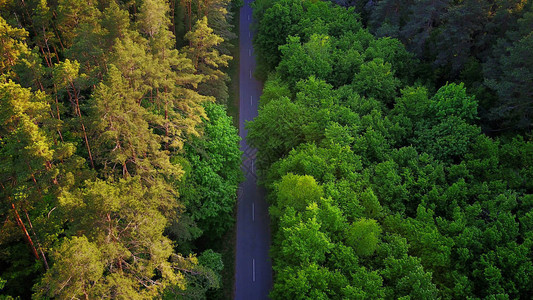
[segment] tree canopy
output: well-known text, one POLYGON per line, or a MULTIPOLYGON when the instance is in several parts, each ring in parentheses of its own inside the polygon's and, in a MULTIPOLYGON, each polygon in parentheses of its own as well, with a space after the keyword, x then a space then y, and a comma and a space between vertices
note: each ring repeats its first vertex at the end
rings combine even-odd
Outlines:
POLYGON ((220 242, 233 225, 237 186, 241 180, 239 138, 224 105, 227 99, 228 66, 232 39, 232 2, 226 0, 198 1, 198 10, 185 15, 186 2, 160 0, 132 1, 9 1, 0 1, 0 233, 0 286, 2 299, 85 298, 151 299, 161 297, 205 297, 221 287, 222 275, 230 266, 224 266, 228 252, 220 242), (197 26, 181 30, 188 21, 197 26))
POLYGON ((521 85, 532 77, 526 75, 531 64, 525 52, 529 31, 512 24, 527 24, 530 3, 514 1, 489 6, 483 1, 341 1, 347 8, 323 1, 263 1, 254 1, 257 34, 254 39, 261 74, 266 80, 258 117, 248 123, 248 142, 257 148, 261 179, 268 191, 273 235, 272 255, 274 272, 273 299, 384 299, 528 298, 531 293, 532 252, 531 217, 531 137, 518 121, 528 113, 525 106, 505 116, 506 121, 523 130, 488 136, 485 129, 498 123, 487 122, 488 104, 495 112, 501 107, 481 97, 493 97, 478 84, 486 84, 499 91, 498 98, 526 103, 528 87, 521 85), (509 43, 500 56, 506 67, 498 69, 498 56, 494 56, 494 77, 485 77, 479 67, 489 63, 489 51, 475 52, 490 44, 503 46, 480 33, 488 29, 494 39, 504 19, 509 43), (453 78, 463 78, 465 82, 441 82, 453 78))

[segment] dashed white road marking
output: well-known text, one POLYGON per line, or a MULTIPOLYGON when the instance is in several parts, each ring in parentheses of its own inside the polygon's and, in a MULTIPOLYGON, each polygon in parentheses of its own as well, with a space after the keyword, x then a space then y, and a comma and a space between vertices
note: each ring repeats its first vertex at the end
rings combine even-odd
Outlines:
POLYGON ((253 261, 253 275, 252 273, 253 277, 253 282, 255 282, 255 259, 253 259, 252 263, 253 261))
POLYGON ((252 203, 252 218, 254 222, 255 220, 255 203, 252 203))

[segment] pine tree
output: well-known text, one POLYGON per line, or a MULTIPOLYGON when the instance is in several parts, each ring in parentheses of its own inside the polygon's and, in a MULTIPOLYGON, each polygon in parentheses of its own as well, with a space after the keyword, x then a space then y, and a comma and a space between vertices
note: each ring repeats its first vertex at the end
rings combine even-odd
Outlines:
MULTIPOLYGON (((73 113, 76 117, 76 123, 78 123, 81 128, 81 133, 86 147, 89 160, 91 167, 95 167, 92 153, 90 143, 88 138, 86 126, 84 121, 84 117, 82 114, 80 102, 80 88, 77 83, 78 79, 84 75, 79 76, 79 69, 80 65, 75 61, 71 62, 67 59, 66 61, 55 65, 53 70, 54 80, 54 87, 57 93, 57 89, 63 89, 68 95, 68 99, 75 113, 73 113)), ((59 119, 59 109, 57 107, 58 115, 59 119)))
MULTIPOLYGON (((205 76, 196 73, 195 68, 190 59, 175 49, 175 37, 169 29, 168 7, 161 5, 148 6, 143 4, 140 8, 140 13, 143 17, 138 21, 137 26, 145 29, 146 44, 144 58, 142 53, 137 54, 138 62, 126 63, 126 66, 133 64, 138 68, 141 73, 145 73, 143 84, 146 86, 146 90, 143 105, 154 114, 150 124, 156 130, 163 132, 163 141, 166 148, 173 148, 180 149, 187 136, 200 134, 197 130, 197 126, 201 123, 205 113, 202 104, 213 99, 199 94, 195 90, 205 76), (164 11, 150 13, 156 6, 164 11)), ((119 57, 126 58, 131 56, 125 53, 132 50, 131 45, 119 49, 119 57)), ((126 76, 125 69, 117 65, 126 76)))
POLYGON ((144 180, 153 181, 157 174, 177 175, 180 171, 177 167, 170 164, 167 152, 160 149, 161 145, 161 137, 152 131, 147 121, 151 118, 149 112, 139 104, 143 95, 142 91, 137 91, 131 88, 127 80, 116 67, 111 64, 106 80, 98 85, 93 95, 93 106, 91 111, 92 127, 93 134, 98 142, 95 151, 95 159, 99 165, 103 167, 105 173, 109 175, 115 174, 125 178, 131 176, 140 175, 144 180))
POLYGON ((88 299, 97 298, 152 299, 170 285, 176 285, 182 289, 186 288, 183 275, 179 270, 178 257, 172 253, 172 242, 162 235, 167 221, 159 210, 162 200, 156 187, 149 188, 144 186, 140 177, 136 176, 112 182, 99 180, 86 182, 85 187, 63 196, 60 200, 62 209, 66 210, 71 221, 70 230, 80 236, 64 240, 55 253, 56 262, 36 288, 35 298, 41 298, 45 296, 62 298, 81 297, 88 299))
POLYGON ((47 0, 39 0, 34 3, 35 6, 32 13, 32 27, 34 36, 33 40, 41 50, 47 66, 51 68, 54 62, 59 62, 58 52, 56 46, 57 42, 56 38, 50 29, 52 25, 51 22, 53 13, 50 8, 47 0))
POLYGON ((37 260, 45 257, 41 250, 38 254, 39 244, 29 235, 30 229, 26 222, 31 222, 28 214, 41 199, 44 192, 37 179, 51 167, 50 163, 54 157, 50 139, 39 124, 46 121, 49 114, 49 108, 44 94, 40 93, 33 94, 27 89, 22 88, 10 80, 0 83, 0 124, 2 124, 0 134, 0 156, 1 160, 0 171, 1 196, 3 204, 3 215, 9 214, 7 207, 13 210, 13 216, 32 252, 37 260), (26 221, 20 216, 26 214, 26 221))
POLYGON ((192 30, 185 35, 185 38, 190 41, 190 46, 185 49, 189 57, 192 61, 198 73, 204 76, 205 82, 200 84, 198 89, 201 94, 215 96, 219 101, 226 102, 228 95, 226 82, 230 79, 221 69, 227 66, 232 57, 221 53, 214 48, 224 41, 221 37, 213 33, 213 30, 208 25, 207 17, 203 17, 202 19, 197 21, 192 30))
POLYGON ((18 61, 21 54, 28 52, 27 46, 24 43, 24 41, 28 35, 27 31, 23 29, 18 29, 11 27, 0 15, 0 74, 10 74, 13 66, 15 66, 18 61))
POLYGON ((61 36, 60 40, 62 48, 70 48, 72 45, 81 24, 87 24, 93 27, 97 26, 98 20, 102 15, 96 6, 98 1, 91 1, 77 0, 73 1, 69 0, 59 0, 57 6, 57 17, 56 26, 61 36))
POLYGON ((229 54, 231 45, 228 41, 235 39, 236 37, 232 30, 234 26, 232 24, 233 14, 230 10, 232 5, 235 5, 233 0, 197 0, 200 7, 200 12, 197 21, 203 17, 207 18, 209 27, 212 28, 214 33, 222 38, 223 42, 216 46, 215 48, 224 54, 229 54))
POLYGON ((500 98, 491 110, 490 118, 500 122, 507 129, 514 129, 529 130, 532 125, 532 119, 533 107, 531 104, 531 98, 533 95, 531 76, 533 72, 533 56, 528 52, 533 42, 531 31, 533 27, 533 5, 529 5, 527 14, 526 12, 522 18, 518 20, 518 26, 517 30, 508 32, 506 39, 500 39, 493 51, 493 57, 484 65, 485 85, 494 90, 500 98))
POLYGON ((508 54, 500 56, 500 63, 502 72, 498 79, 487 79, 486 84, 497 92, 500 99, 499 103, 492 109, 493 118, 503 120, 506 125, 512 127, 521 129, 530 130, 533 124, 533 105, 530 103, 533 96, 532 78, 533 74, 533 57, 529 51, 533 46, 533 36, 529 34, 512 45, 508 50, 508 54))

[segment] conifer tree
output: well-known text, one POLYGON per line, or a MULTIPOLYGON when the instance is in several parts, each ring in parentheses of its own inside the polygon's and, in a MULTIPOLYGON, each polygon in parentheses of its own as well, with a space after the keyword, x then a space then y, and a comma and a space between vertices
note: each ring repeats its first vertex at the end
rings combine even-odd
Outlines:
MULTIPOLYGON (((181 148, 186 137, 192 135, 199 136, 198 127, 205 115, 202 104, 213 99, 210 97, 204 96, 195 91, 204 76, 196 73, 194 65, 186 55, 175 49, 175 37, 169 29, 170 21, 168 17, 168 7, 160 4, 150 7, 147 2, 140 7, 140 18, 137 26, 144 29, 145 36, 147 40, 145 54, 141 52, 134 56, 141 57, 145 59, 138 58, 138 62, 131 62, 140 72, 145 74, 143 83, 146 87, 145 97, 148 101, 142 102, 154 115, 150 123, 155 129, 164 132, 162 141, 166 148, 181 148), (158 13, 152 12, 155 6, 164 11, 158 13)), ((126 53, 132 49, 128 46, 117 50, 118 57, 127 58, 132 57, 126 53)), ((118 68, 127 76, 121 63, 118 68)), ((161 0, 153 0, 157 2, 165 2, 161 0)))
POLYGON ((23 42, 28 35, 27 31, 23 29, 18 29, 11 27, 0 15, 0 74, 10 74, 12 68, 17 62, 21 54, 28 51, 27 46, 23 42))
POLYGON ((227 66, 232 57, 221 53, 214 48, 224 41, 221 37, 213 33, 213 30, 208 25, 207 17, 203 17, 202 19, 197 21, 192 30, 185 35, 185 38, 190 41, 190 46, 185 49, 189 57, 192 61, 198 73, 204 76, 205 82, 201 83, 198 89, 201 94, 215 96, 219 101, 226 102, 228 95, 226 82, 230 79, 221 69, 227 66))
POLYGON ((146 179, 153 179, 159 171, 169 175, 179 174, 179 168, 170 164, 168 154, 161 149, 161 137, 152 131, 147 121, 150 117, 150 113, 139 104, 143 95, 142 91, 137 91, 131 88, 126 78, 124 78, 117 68, 111 64, 106 80, 98 85, 93 95, 92 120, 91 128, 99 143, 94 151, 97 163, 103 167, 105 173, 109 175, 115 174, 125 178, 132 176, 139 175, 146 179))
MULTIPOLYGON (((94 162, 85 124, 81 109, 80 100, 80 88, 77 83, 79 77, 84 77, 79 75, 79 64, 75 61, 71 62, 67 59, 66 61, 55 65, 53 70, 54 78, 54 85, 55 89, 64 89, 68 95, 68 99, 74 111, 74 114, 77 118, 76 122, 79 122, 84 141, 88 154, 89 161, 93 169, 95 167, 94 162)), ((58 119, 59 117, 59 111, 58 113, 58 119)))
MULTIPOLYGON (((3 126, 0 132, 0 156, 1 160, 0 167, 1 174, 0 181, 2 205, 1 215, 14 222, 4 222, 2 230, 10 231, 8 227, 15 224, 19 227, 35 258, 43 261, 45 267, 48 268, 45 252, 57 238, 61 216, 55 213, 56 197, 70 188, 86 176, 81 169, 84 160, 74 155, 75 147, 70 143, 60 142, 56 135, 57 124, 50 114, 50 109, 46 95, 41 92, 32 93, 9 80, 0 84, 0 122, 3 126)), ((1 243, 22 237, 15 235, 7 234, 2 236, 1 243)))
POLYGON ((407 42, 407 48, 419 56, 422 57, 427 54, 426 42, 429 40, 435 29, 440 23, 442 18, 448 7, 450 0, 422 0, 418 1, 415 1, 411 7, 408 21, 402 29, 401 32, 401 37, 404 42, 407 42))
POLYGON ((7 208, 12 209, 12 215, 37 261, 41 259, 41 254, 37 252, 38 244, 30 235, 30 230, 28 222, 31 222, 28 213, 39 201, 44 192, 37 181, 39 175, 49 169, 53 154, 51 143, 43 129, 39 127, 39 123, 46 122, 49 110, 48 105, 42 93, 32 94, 28 89, 24 89, 11 81, 0 83, 0 122, 2 126, 0 132, 0 140, 1 144, 0 153, 1 162, 0 167, 0 177, 2 205, 2 215, 11 214, 7 208), (23 222, 24 214, 29 218, 23 222))
POLYGON ((87 299, 96 298, 149 299, 155 297, 169 285, 176 285, 183 289, 185 285, 177 257, 173 258, 171 241, 162 235, 167 221, 158 208, 162 205, 157 187, 148 188, 143 185, 141 177, 137 176, 113 182, 99 180, 86 182, 85 187, 63 196, 60 200, 62 208, 67 211, 71 221, 71 230, 81 236, 65 240, 55 251, 56 262, 37 287, 36 299, 45 296, 62 298, 83 297, 87 299))
POLYGON ((230 10, 232 5, 235 5, 235 1, 227 0, 197 0, 200 7, 200 12, 197 21, 203 17, 207 18, 209 27, 212 28, 214 33, 224 39, 222 40, 224 41, 215 47, 223 54, 229 54, 231 45, 229 41, 237 37, 232 31, 233 27, 232 22, 233 18, 233 14, 230 10))
POLYGON ((73 1, 69 0, 59 0, 57 6, 57 28, 61 35, 60 41, 62 48, 70 48, 77 34, 81 24, 87 24, 93 27, 97 26, 98 20, 102 15, 96 6, 98 1, 91 1, 77 0, 73 1))
MULTIPOLYGON (((210 155, 198 165, 208 166, 216 177, 213 181, 203 181, 202 174, 197 173, 198 189, 209 192, 209 184, 217 184, 218 195, 206 197, 211 204, 220 205, 214 210, 219 218, 211 217, 205 224, 206 232, 220 234, 232 224, 231 211, 240 174, 239 163, 238 138, 222 108, 208 103, 228 96, 223 69, 231 57, 220 54, 224 40, 213 32, 231 37, 229 0, 194 1, 193 23, 200 15, 212 18, 215 31, 207 26, 211 20, 203 19, 204 28, 197 32, 209 39, 210 44, 197 46, 196 67, 187 50, 177 50, 175 34, 171 30, 169 0, 122 1, 0 0, 0 220, 0 285, 9 294, 29 299, 33 284, 34 299, 51 298, 102 298, 151 299, 159 297, 204 297, 207 291, 220 287, 220 272, 223 267, 219 253, 206 251, 197 258, 189 252, 196 245, 186 237, 198 238, 198 231, 180 199, 183 158, 200 148, 210 155), (165 236, 168 232, 183 234, 172 241, 165 236), (168 231, 169 224, 176 224, 182 231, 168 231), (184 256, 173 253, 175 249, 186 249, 184 256), (189 243, 183 247, 177 248, 176 240, 189 243), (206 106, 213 114, 211 124, 207 115, 206 106)), ((186 205, 200 203, 202 199, 193 199, 186 205)))
POLYGON ((51 68, 55 62, 59 62, 58 52, 56 45, 56 38, 50 29, 52 25, 51 23, 53 12, 50 8, 47 0, 38 0, 40 1, 35 1, 31 20, 34 37, 33 41, 38 45, 45 60, 46 65, 51 68))

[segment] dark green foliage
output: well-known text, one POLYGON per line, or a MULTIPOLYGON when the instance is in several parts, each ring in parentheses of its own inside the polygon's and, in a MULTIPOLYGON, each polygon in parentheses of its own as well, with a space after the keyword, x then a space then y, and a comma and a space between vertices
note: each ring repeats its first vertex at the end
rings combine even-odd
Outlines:
POLYGON ((533 46, 533 38, 531 32, 533 25, 533 12, 529 12, 524 15, 524 18, 518 20, 519 28, 516 32, 509 33, 512 45, 500 45, 504 50, 494 63, 488 67, 486 84, 495 91, 499 97, 499 101, 492 110, 493 118, 499 120, 505 120, 504 125, 512 127, 516 127, 524 129, 531 129, 532 124, 531 117, 532 112, 531 99, 533 96, 532 83, 531 79, 533 75, 533 57, 529 51, 533 46))
MULTIPOLYGON (((312 1, 258 1, 256 48, 269 58, 271 72, 266 83, 259 116, 248 124, 249 143, 257 148, 263 182, 268 190, 273 228, 272 254, 275 278, 271 297, 275 299, 397 299, 528 298, 531 294, 532 242, 532 170, 533 144, 528 137, 491 138, 481 132, 479 113, 489 101, 472 96, 463 83, 445 83, 437 89, 412 82, 427 82, 427 78, 419 78, 420 66, 396 39, 376 38, 360 28, 332 33, 328 28, 336 22, 323 17, 335 12, 340 20, 352 12, 312 1), (283 11, 286 16, 304 17, 314 11, 317 22, 291 20, 287 40, 275 51, 260 42, 276 31, 262 17, 283 11), (306 8, 290 15, 292 6, 306 8)), ((498 36, 496 28, 482 28, 484 17, 496 24, 523 15, 518 27, 511 22, 507 48, 497 57, 509 61, 505 70, 494 67, 490 83, 499 91, 500 101, 506 89, 520 95, 521 103, 527 103, 529 55, 524 52, 530 35, 527 10, 530 3, 500 2, 489 8, 484 1, 382 1, 366 6, 375 33, 397 36, 423 60, 435 59, 436 66, 450 71, 442 79, 470 64, 470 74, 480 71, 481 55, 481 43, 495 43, 477 35, 484 30, 498 36), (498 12, 497 16, 486 16, 488 9, 498 12), (463 22, 464 14, 473 18, 463 22)), ((479 95, 485 95, 479 81, 484 76, 462 73, 479 95)), ((507 110, 509 120, 521 118, 507 110)), ((526 106, 514 113, 528 114, 526 106)))
POLYGON ((495 130, 496 133, 520 130, 525 133, 530 130, 531 120, 528 103, 531 96, 531 55, 524 49, 530 49, 531 18, 532 8, 531 1, 482 1, 476 0, 454 1, 411 1, 380 0, 372 1, 362 11, 367 18, 370 30, 379 36, 388 36, 397 38, 424 63, 413 70, 420 77, 427 77, 428 71, 434 74, 428 78, 436 87, 447 81, 463 81, 472 93, 476 94, 483 109, 480 113, 486 129, 495 130))
POLYGON ((248 138, 250 142, 264 153, 258 160, 258 164, 266 166, 271 164, 281 157, 287 155, 290 150, 305 140, 306 132, 312 129, 308 123, 310 119, 303 106, 293 103, 286 97, 282 97, 271 101, 265 105, 260 109, 260 115, 251 123, 248 126, 249 131, 248 138))
MULTIPOLYGON (((356 33, 361 29, 361 25, 353 9, 346 10, 340 7, 333 7, 331 3, 320 1, 313 2, 294 0, 273 1, 267 0, 253 1, 254 13, 254 18, 259 21, 256 25, 257 33, 254 37, 258 62, 259 75, 264 77, 279 64, 282 51, 279 47, 287 43, 289 36, 299 36, 302 42, 306 43, 311 40, 313 35, 326 35, 338 37, 349 32, 356 33)), ((315 63, 320 64, 320 62, 315 61, 315 63)))

